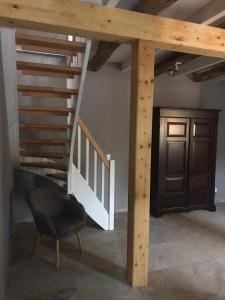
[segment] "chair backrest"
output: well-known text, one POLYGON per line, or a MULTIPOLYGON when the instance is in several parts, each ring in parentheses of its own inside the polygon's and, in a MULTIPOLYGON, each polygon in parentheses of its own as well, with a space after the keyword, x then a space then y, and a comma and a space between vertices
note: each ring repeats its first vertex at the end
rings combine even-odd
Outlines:
POLYGON ((47 187, 46 187, 35 189, 28 191, 28 202, 30 206, 33 213, 37 212, 41 213, 47 217, 54 217, 59 215, 63 209, 65 198, 64 200, 64 195, 60 194, 59 192, 47 187))

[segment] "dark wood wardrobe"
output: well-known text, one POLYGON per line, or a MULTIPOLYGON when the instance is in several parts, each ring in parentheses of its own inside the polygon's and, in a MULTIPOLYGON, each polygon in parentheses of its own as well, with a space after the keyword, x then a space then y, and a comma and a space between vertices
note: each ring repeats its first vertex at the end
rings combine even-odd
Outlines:
POLYGON ((160 217, 163 213, 173 211, 188 211, 194 209, 206 209, 212 211, 216 211, 214 199, 215 191, 215 167, 217 139, 217 129, 219 110, 187 109, 180 109, 155 107, 153 115, 153 132, 152 155, 151 182, 151 213, 156 217, 160 217))

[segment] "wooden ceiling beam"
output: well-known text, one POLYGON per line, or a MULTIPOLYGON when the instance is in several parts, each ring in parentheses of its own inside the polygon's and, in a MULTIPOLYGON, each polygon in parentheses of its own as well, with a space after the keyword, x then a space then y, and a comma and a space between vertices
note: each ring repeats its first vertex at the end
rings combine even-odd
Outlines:
POLYGON ((223 62, 218 64, 217 64, 210 68, 206 68, 202 70, 200 71, 202 72, 193 72, 191 75, 193 81, 196 82, 201 82, 214 79, 225 75, 225 62, 223 62))
MULTIPOLYGON (((187 21, 197 23, 208 25, 212 25, 213 24, 218 27, 223 28, 225 27, 224 19, 225 13, 225 4, 224 0, 214 0, 206 5, 200 10, 199 10, 190 16, 187 20, 187 21)), ((182 66, 200 57, 200 55, 181 54, 174 52, 176 53, 172 53, 170 57, 167 56, 164 60, 160 61, 156 66, 155 70, 156 76, 158 76, 169 71, 169 68, 174 65, 178 61, 182 63, 182 66)), ((178 71, 175 75, 180 74, 178 71)))
MULTIPOLYGON (((104 41, 101 41, 98 46, 97 52, 96 53, 90 62, 88 67, 89 71, 97 72, 108 60, 117 48, 121 45, 120 43, 116 43, 104 41)), ((163 10, 177 1, 178 0, 161 0, 157 1, 153 0, 140 0, 134 8, 133 11, 140 12, 148 14, 156 15, 163 10)))
POLYGON ((211 56, 225 58, 225 30, 219 28, 166 18, 139 13, 116 8, 110 8, 105 6, 79 1, 69 0, 65 2, 57 0, 19 0, 12 2, 8 0, 0 0, 0 26, 6 26, 32 29, 65 34, 82 36, 93 39, 129 43, 138 40, 152 41, 156 48, 172 51, 191 53, 199 55, 211 56))
MULTIPOLYGON (((182 66, 202 56, 200 55, 198 55, 186 53, 173 52, 169 57, 167 57, 156 64, 155 71, 155 75, 158 76, 169 71, 170 67, 174 67, 172 66, 175 65, 176 62, 180 62, 182 66)), ((224 22, 217 27, 221 28, 225 28, 225 24, 224 22)))
MULTIPOLYGON (((212 65, 219 60, 211 57, 206 63, 203 56, 202 65, 197 59, 201 58, 201 56, 197 55, 183 54, 175 52, 158 62, 155 68, 155 75, 158 76, 169 71, 170 67, 174 65, 177 62, 181 62, 182 66, 178 71, 174 74, 175 76, 187 73, 191 73, 196 70, 196 67, 200 69, 206 65, 212 65), (197 63, 190 64, 193 60, 197 63), (185 66, 188 65, 188 67, 185 66)), ((206 5, 202 8, 190 16, 187 21, 191 22, 204 24, 209 25, 213 24, 218 27, 223 28, 225 27, 224 21, 225 11, 225 4, 224 0, 214 0, 206 5)), ((121 70, 130 70, 131 66, 128 60, 121 64, 121 70)))

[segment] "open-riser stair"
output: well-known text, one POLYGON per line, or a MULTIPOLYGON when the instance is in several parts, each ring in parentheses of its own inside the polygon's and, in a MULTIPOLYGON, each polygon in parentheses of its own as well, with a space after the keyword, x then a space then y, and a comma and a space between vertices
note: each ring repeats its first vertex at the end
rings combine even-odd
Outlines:
POLYGON ((18 84, 19 101, 20 131, 20 163, 23 168, 27 168, 41 175, 46 176, 61 185, 67 186, 69 193, 73 193, 84 206, 89 216, 105 230, 113 229, 114 225, 114 161, 109 161, 79 116, 90 50, 91 42, 84 39, 70 36, 66 39, 53 38, 20 33, 16 33, 17 50, 22 56, 18 54, 17 67, 20 80, 18 84), (49 78, 60 83, 58 87, 47 84, 36 84, 36 82, 48 82, 49 78), (63 63, 49 63, 45 57, 59 57, 63 63), (82 137, 86 144, 85 151, 82 146, 82 137), (41 62, 36 58, 41 56, 41 62), (97 185, 101 185, 100 192, 97 185), (31 55, 37 56, 34 60, 31 55), (85 167, 85 173, 81 171, 85 167), (93 167, 92 172, 89 166, 93 167), (100 175, 98 169, 102 171, 100 175), (92 151, 93 155, 89 156, 92 151))

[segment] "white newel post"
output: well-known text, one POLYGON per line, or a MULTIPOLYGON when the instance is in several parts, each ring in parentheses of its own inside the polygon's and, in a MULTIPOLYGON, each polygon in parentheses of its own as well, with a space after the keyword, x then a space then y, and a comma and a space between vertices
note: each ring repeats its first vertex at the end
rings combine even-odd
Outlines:
POLYGON ((113 230, 114 228, 114 205, 115 199, 114 201, 115 195, 115 162, 114 160, 110 160, 109 180, 109 230, 113 230))

